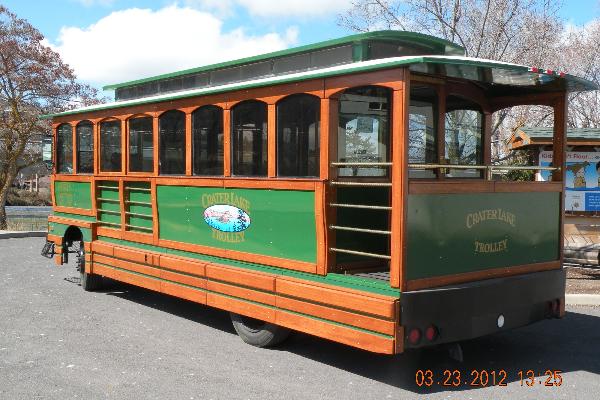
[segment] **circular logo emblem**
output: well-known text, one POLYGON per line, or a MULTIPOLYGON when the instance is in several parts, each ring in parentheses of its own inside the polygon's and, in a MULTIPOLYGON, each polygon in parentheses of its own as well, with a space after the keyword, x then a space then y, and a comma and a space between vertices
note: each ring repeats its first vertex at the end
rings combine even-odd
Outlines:
POLYGON ((204 220, 210 227, 223 232, 240 232, 248 229, 251 223, 250 216, 242 209, 231 205, 223 204, 216 204, 209 207, 204 210, 204 220))

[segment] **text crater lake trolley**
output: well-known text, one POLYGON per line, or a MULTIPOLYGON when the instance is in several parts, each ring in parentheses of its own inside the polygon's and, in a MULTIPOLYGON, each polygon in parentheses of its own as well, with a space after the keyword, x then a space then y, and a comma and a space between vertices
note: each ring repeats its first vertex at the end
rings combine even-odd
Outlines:
POLYGON ((567 92, 598 89, 593 83, 577 77, 540 68, 464 57, 463 48, 439 38, 404 31, 380 31, 356 35, 263 55, 107 86, 115 91, 115 102, 51 114, 54 145, 52 187, 53 208, 45 253, 62 265, 75 252, 84 290, 95 290, 106 277, 231 312, 234 327, 244 341, 257 346, 275 345, 293 329, 377 353, 394 354, 410 348, 460 341, 564 315, 565 275, 561 266, 567 92), (491 133, 493 112, 519 105, 543 105, 554 111, 552 165, 519 168, 550 171, 552 179, 546 182, 515 182, 501 179, 507 168, 491 164, 491 133))

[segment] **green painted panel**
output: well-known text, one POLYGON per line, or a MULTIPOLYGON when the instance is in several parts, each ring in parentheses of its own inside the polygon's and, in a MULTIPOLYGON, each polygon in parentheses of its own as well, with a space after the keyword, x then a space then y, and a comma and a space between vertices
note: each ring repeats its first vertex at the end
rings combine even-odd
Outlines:
POLYGON ((408 279, 416 279, 496 268, 557 260, 559 258, 560 232, 559 220, 560 210, 560 193, 470 193, 472 194, 409 195, 407 238, 408 242, 407 275, 408 279))
POLYGON ((130 190, 128 191, 129 195, 128 197, 130 201, 143 202, 150 203, 151 201, 151 193, 149 192, 134 190, 130 190))
MULTIPOLYGON (((69 227, 69 225, 54 222, 50 222, 49 225, 50 230, 49 231, 50 234, 61 237, 64 237, 66 231, 69 227)), ((84 241, 89 242, 91 241, 91 230, 83 227, 78 227, 82 233, 83 239, 84 241)))
MULTIPOLYGON (((135 226, 141 227, 152 228, 153 226, 153 222, 151 218, 146 218, 133 216, 129 216, 129 224, 135 226)), ((143 231, 146 232, 148 231, 143 231)))
POLYGON ((180 186, 157 186, 157 195, 160 232, 160 238, 188 243, 215 247, 309 262, 316 262, 316 232, 314 206, 314 192, 283 190, 239 189, 208 188, 180 186), (239 232, 223 232, 210 227, 204 220, 204 212, 206 208, 219 204, 229 204, 244 210, 250 217, 250 225, 246 230, 239 232))
POLYGON ((91 183, 86 182, 55 181, 54 186, 54 190, 56 202, 56 206, 80 208, 88 210, 92 208, 91 191, 91 183))
POLYGON ((331 273, 323 276, 270 266, 233 260, 220 257, 215 257, 191 252, 172 249, 106 237, 99 235, 98 240, 139 249, 191 258, 244 269, 263 272, 278 275, 292 277, 309 281, 327 284, 337 286, 394 297, 400 297, 400 290, 390 287, 388 282, 350 275, 331 273))
POLYGON ((111 214, 99 211, 99 221, 103 222, 107 222, 120 225, 121 221, 121 215, 111 214))
POLYGON ((120 203, 104 201, 99 201, 98 203, 98 207, 99 211, 102 210, 106 210, 111 211, 120 212, 120 203))

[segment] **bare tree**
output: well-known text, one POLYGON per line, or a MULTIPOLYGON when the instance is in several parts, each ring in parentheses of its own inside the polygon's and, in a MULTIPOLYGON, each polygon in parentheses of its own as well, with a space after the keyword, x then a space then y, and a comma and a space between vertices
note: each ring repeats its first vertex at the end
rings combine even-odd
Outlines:
POLYGON ((32 139, 48 132, 50 127, 48 122, 40 119, 41 114, 62 110, 82 103, 86 104, 95 101, 96 91, 88 86, 77 83, 74 73, 61 59, 58 54, 43 44, 43 35, 25 20, 19 18, 5 7, 0 5, 0 229, 7 229, 5 207, 8 193, 18 172, 25 167, 39 161, 39 155, 29 151, 32 139))
MULTIPOLYGON (((560 8, 560 0, 353 0, 353 5, 346 13, 339 16, 338 21, 340 25, 355 31, 368 31, 378 29, 397 29, 415 31, 447 39, 464 47, 466 56, 530 65, 554 68, 558 59, 560 37, 564 27, 558 15, 560 8)), ((548 123, 548 113, 542 108, 525 107, 515 110, 509 109, 501 110, 495 113, 492 135, 493 150, 492 155, 496 162, 502 161, 513 154, 507 151, 506 142, 513 130, 521 126, 526 121, 534 125, 548 123)), ((459 143, 454 143, 451 147, 458 149, 462 148, 459 143)), ((466 155, 457 154, 458 159, 466 155)))

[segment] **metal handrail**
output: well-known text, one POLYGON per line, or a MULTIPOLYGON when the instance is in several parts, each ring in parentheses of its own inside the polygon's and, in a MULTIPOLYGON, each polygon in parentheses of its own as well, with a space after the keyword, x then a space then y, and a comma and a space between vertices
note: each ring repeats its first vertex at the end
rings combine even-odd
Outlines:
POLYGON ((369 187, 391 187, 392 185, 391 183, 385 182, 387 183, 373 182, 349 182, 331 181, 330 184, 338 186, 348 186, 369 187))
POLYGON ((390 210, 393 208, 389 206, 364 205, 358 204, 331 203, 329 203, 329 206, 333 207, 346 208, 368 209, 377 210, 390 210))
POLYGON ((387 235, 391 235, 391 231, 383 230, 377 230, 362 228, 351 227, 334 225, 330 225, 329 228, 332 229, 337 230, 354 232, 367 233, 380 234, 387 235))
POLYGON ((557 171, 561 170, 561 167, 535 166, 526 166, 482 165, 464 165, 442 164, 409 164, 408 167, 418 169, 436 169, 440 168, 453 169, 465 169, 498 170, 536 170, 553 171, 557 171))
POLYGON ((331 166, 341 167, 339 166, 348 166, 365 167, 392 166, 392 162, 333 162, 332 161, 331 166))
POLYGON ((364 252, 351 250, 343 249, 331 247, 329 250, 334 252, 350 254, 354 255, 358 255, 376 258, 386 259, 387 260, 391 260, 391 256, 387 255, 383 255, 381 254, 364 252))

